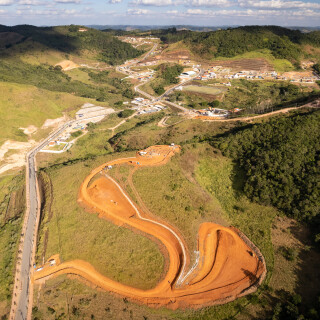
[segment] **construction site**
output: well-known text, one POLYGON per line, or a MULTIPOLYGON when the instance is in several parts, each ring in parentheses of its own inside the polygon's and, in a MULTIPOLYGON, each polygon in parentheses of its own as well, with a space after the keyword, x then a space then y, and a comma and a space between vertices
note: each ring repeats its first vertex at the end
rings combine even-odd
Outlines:
POLYGON ((202 223, 198 232, 198 248, 196 261, 190 266, 190 254, 182 235, 175 227, 152 216, 142 210, 132 201, 126 192, 108 173, 116 166, 127 165, 136 167, 165 165, 174 155, 180 152, 181 147, 172 143, 171 145, 156 145, 140 151, 133 157, 116 159, 103 164, 93 170, 85 179, 80 188, 78 202, 89 212, 98 213, 99 218, 108 220, 121 227, 127 227, 155 238, 163 244, 168 253, 168 267, 165 275, 154 288, 147 290, 139 289, 122 284, 113 280, 98 272, 92 264, 82 260, 60 261, 59 253, 49 258, 45 264, 36 268, 33 274, 33 281, 37 283, 62 274, 72 274, 77 275, 103 290, 112 292, 136 302, 146 304, 152 307, 158 307, 163 306, 171 309, 184 308, 200 308, 204 306, 222 304, 255 291, 262 282, 266 274, 266 267, 264 258, 257 247, 240 231, 233 227, 225 227, 210 221, 202 223))

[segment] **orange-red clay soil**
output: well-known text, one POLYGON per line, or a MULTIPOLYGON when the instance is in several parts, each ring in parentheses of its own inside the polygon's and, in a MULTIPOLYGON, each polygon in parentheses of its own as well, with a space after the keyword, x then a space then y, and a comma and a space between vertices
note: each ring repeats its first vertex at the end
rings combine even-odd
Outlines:
POLYGON ((152 306, 165 306, 170 308, 187 307, 198 308, 207 305, 219 304, 231 301, 238 297, 254 291, 264 278, 266 271, 264 260, 258 249, 244 236, 234 228, 227 228, 210 222, 204 223, 200 226, 198 240, 199 257, 197 263, 188 272, 186 263, 189 259, 184 243, 179 234, 173 227, 155 220, 139 210, 117 183, 107 175, 108 167, 127 163, 137 166, 164 165, 175 153, 180 151, 180 146, 154 146, 137 153, 136 157, 114 160, 102 165, 91 172, 81 185, 79 200, 85 207, 99 213, 99 217, 110 220, 119 225, 125 224, 158 238, 166 246, 170 261, 168 271, 164 278, 155 288, 148 290, 143 290, 130 287, 114 281, 102 275, 90 263, 80 260, 76 260, 60 263, 59 259, 56 259, 57 263, 53 266, 46 264, 43 269, 34 273, 34 281, 61 274, 76 274, 104 289, 152 306), (101 176, 95 180, 93 179, 100 172, 101 176))

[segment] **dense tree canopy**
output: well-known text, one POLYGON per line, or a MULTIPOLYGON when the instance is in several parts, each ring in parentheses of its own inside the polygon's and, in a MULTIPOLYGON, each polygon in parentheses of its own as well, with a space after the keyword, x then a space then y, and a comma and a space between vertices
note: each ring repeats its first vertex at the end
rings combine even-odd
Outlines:
POLYGON ((248 197, 257 202, 273 205, 289 215, 301 220, 310 220, 320 216, 320 191, 319 187, 320 177, 320 110, 299 114, 288 117, 276 118, 262 124, 257 124, 213 141, 214 145, 220 148, 225 155, 234 159, 246 173, 246 179, 244 185, 244 190, 248 197))

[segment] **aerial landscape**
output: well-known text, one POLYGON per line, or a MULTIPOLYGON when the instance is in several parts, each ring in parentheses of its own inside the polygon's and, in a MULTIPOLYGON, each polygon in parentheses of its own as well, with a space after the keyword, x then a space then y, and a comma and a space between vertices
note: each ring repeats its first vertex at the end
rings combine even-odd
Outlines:
POLYGON ((245 320, 249 319, 292 320, 320 320, 320 5, 318 1, 251 0, 111 0, 107 1, 61 0, 48 1, 26 0, 0 0, 0 320, 125 319, 158 320, 184 319, 245 320))

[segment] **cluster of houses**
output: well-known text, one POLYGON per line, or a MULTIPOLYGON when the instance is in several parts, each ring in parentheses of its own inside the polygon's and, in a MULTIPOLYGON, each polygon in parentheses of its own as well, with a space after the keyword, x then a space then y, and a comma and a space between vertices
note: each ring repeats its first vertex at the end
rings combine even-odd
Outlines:
POLYGON ((162 105, 160 104, 156 104, 154 105, 148 105, 150 106, 143 108, 140 112, 139 110, 138 115, 147 114, 158 112, 163 110, 166 108, 162 105))
POLYGON ((133 105, 136 105, 131 109, 135 109, 137 110, 136 106, 137 107, 139 107, 144 106, 148 104, 150 104, 151 101, 148 99, 141 97, 137 97, 135 98, 131 101, 132 106, 133 105))
POLYGON ((137 47, 146 44, 150 44, 154 43, 150 40, 154 40, 157 38, 152 38, 134 37, 119 37, 119 41, 120 40, 124 42, 129 43, 134 47, 136 48, 137 47))
POLYGON ((220 118, 224 118, 228 117, 229 113, 229 111, 224 109, 214 108, 208 107, 210 108, 198 110, 197 109, 196 113, 201 116, 209 117, 220 118))
POLYGON ((310 72, 306 72, 302 73, 298 72, 294 72, 279 74, 275 71, 264 71, 246 70, 235 72, 230 68, 225 68, 221 66, 214 66, 208 68, 202 75, 196 78, 196 80, 202 80, 204 81, 212 79, 228 79, 230 80, 235 79, 258 80, 280 80, 284 81, 288 80, 292 82, 309 83, 313 83, 320 79, 318 75, 314 73, 310 72))
POLYGON ((165 109, 166 108, 163 104, 159 103, 156 103, 152 104, 152 102, 148 99, 140 97, 138 97, 131 101, 132 106, 133 105, 131 109, 139 111, 138 114, 146 114, 151 113, 158 112, 165 109))
POLYGON ((137 72, 135 72, 129 75, 127 78, 138 79, 140 81, 147 81, 153 78, 154 77, 155 71, 154 70, 150 70, 148 69, 147 71, 137 72))
POLYGON ((197 117, 202 117, 221 118, 227 118, 230 114, 239 112, 243 109, 237 108, 235 108, 231 110, 227 110, 218 108, 214 108, 210 107, 208 108, 195 111, 197 117))

